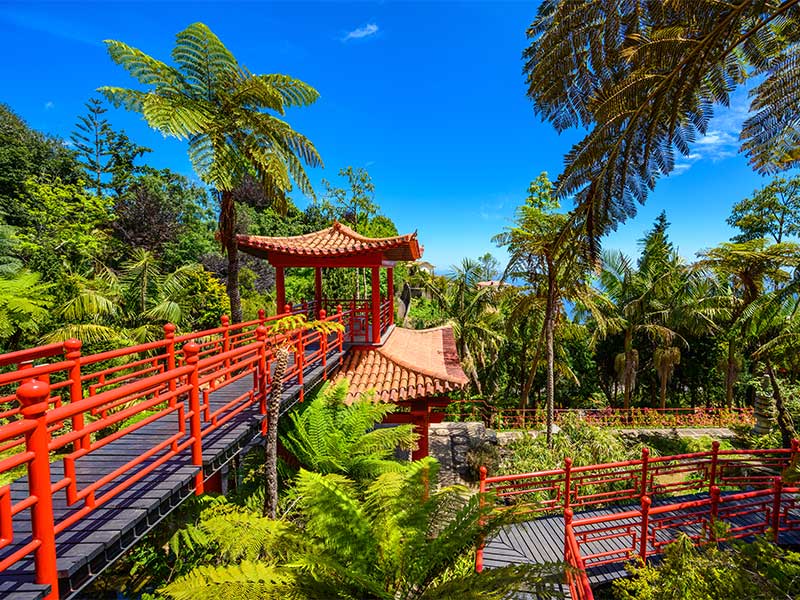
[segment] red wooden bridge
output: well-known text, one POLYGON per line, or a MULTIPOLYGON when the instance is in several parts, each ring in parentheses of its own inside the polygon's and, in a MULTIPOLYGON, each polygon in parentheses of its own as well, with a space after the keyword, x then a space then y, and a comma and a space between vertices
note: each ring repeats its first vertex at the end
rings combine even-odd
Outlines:
POLYGON ((508 526, 477 552, 476 569, 524 563, 568 562, 574 569, 568 576, 563 589, 572 599, 594 599, 592 588, 626 574, 625 564, 638 557, 645 561, 654 559, 681 533, 685 533, 698 545, 714 542, 718 523, 727 525, 726 539, 739 539, 766 534, 780 544, 800 545, 800 507, 797 502, 800 488, 783 483, 782 475, 800 459, 800 444, 795 440, 790 449, 744 450, 720 450, 716 441, 709 452, 669 456, 651 456, 645 447, 640 460, 576 467, 566 458, 564 468, 541 472, 490 477, 482 469, 481 490, 496 503, 497 510, 517 510, 521 521, 508 526))
POLYGON ((273 349, 279 345, 291 348, 289 367, 285 375, 282 414, 303 399, 306 391, 332 374, 352 345, 356 357, 350 356, 347 372, 360 378, 362 388, 376 389, 378 400, 393 402, 404 408, 393 422, 412 423, 421 435, 419 453, 426 454, 427 424, 440 416, 432 410, 447 404, 446 394, 467 382, 458 360, 451 331, 410 332, 394 326, 393 268, 396 262, 418 260, 422 251, 415 234, 385 238, 367 238, 338 223, 324 230, 295 237, 238 236, 239 249, 268 260, 276 270, 276 295, 283 314, 232 325, 224 316, 220 328, 180 335, 168 324, 160 341, 85 356, 77 339, 0 356, 0 598, 19 600, 71 598, 190 495, 223 488, 228 462, 256 441, 266 428, 266 401, 273 384, 273 349), (323 269, 345 267, 370 268, 370 298, 332 301, 323 295, 323 269), (285 305, 284 269, 296 267, 314 268, 314 302, 285 305), (276 319, 295 312, 342 325, 336 334, 304 329, 282 334, 270 332, 276 319), (386 269, 386 294, 381 295, 381 269, 386 269))
MULTIPOLYGON (((186 498, 210 488, 218 490, 228 462, 257 438, 265 427, 266 401, 272 382, 273 346, 285 343, 291 347, 282 412, 303 399, 306 390, 325 379, 340 362, 350 340, 357 335, 352 324, 366 317, 338 307, 330 316, 321 310, 320 319, 342 323, 343 331, 326 335, 316 331, 299 331, 279 336, 270 334, 270 325, 283 315, 230 325, 225 317, 219 328, 179 336, 172 325, 165 326, 163 340, 88 356, 81 355, 81 343, 76 339, 0 356, 0 391, 0 475, 5 483, 0 488, 0 597, 17 600, 72 597, 186 498)), ((315 305, 303 304, 288 312, 315 311, 315 305)))

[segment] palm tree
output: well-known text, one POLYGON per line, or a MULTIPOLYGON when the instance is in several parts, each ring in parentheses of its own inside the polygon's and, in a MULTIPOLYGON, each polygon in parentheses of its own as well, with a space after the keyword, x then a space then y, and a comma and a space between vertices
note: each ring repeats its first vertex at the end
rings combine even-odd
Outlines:
POLYGON ((736 348, 741 346, 745 331, 752 315, 747 309, 764 294, 770 284, 776 286, 789 280, 789 274, 786 268, 800 266, 800 246, 791 243, 769 244, 765 238, 736 243, 724 243, 703 253, 697 267, 710 270, 724 283, 729 302, 728 317, 725 322, 727 331, 726 386, 726 406, 732 406, 734 388, 738 375, 740 361, 736 348))
POLYGON ((52 305, 52 285, 40 283, 40 274, 23 270, 12 273, 8 272, 0 274, 0 336, 5 351, 16 350, 23 335, 37 335, 41 325, 49 315, 49 309, 52 305))
MULTIPOLYGON (((85 344, 113 343, 118 344, 132 344, 155 340, 163 335, 163 323, 171 322, 180 328, 189 316, 191 299, 185 288, 204 270, 198 265, 185 265, 169 273, 163 273, 154 254, 137 248, 124 264, 119 274, 107 268, 102 269, 96 276, 91 278, 78 274, 69 274, 65 285, 76 289, 75 294, 56 310, 56 315, 63 324, 44 337, 47 342, 62 341, 71 338, 81 339, 85 344)), ((220 317, 225 307, 220 307, 220 314, 216 318, 220 317)))
POLYGON ((795 0, 742 0, 730 3, 711 0, 679 0, 672 2, 598 2, 591 0, 554 0, 540 4, 537 16, 527 31, 531 43, 524 53, 528 92, 537 113, 551 122, 559 132, 581 125, 589 131, 565 156, 565 168, 557 183, 558 197, 578 197, 574 221, 583 225, 591 238, 598 238, 608 227, 635 214, 637 204, 644 202, 659 176, 669 174, 677 164, 676 155, 689 156, 693 142, 707 132, 715 106, 728 106, 732 92, 746 80, 760 81, 750 92, 750 117, 742 124, 742 149, 760 173, 789 169, 800 164, 800 138, 797 134, 796 108, 800 102, 800 60, 800 4, 795 0))
POLYGON ((490 363, 496 354, 503 339, 502 328, 502 316, 494 304, 495 291, 490 287, 478 287, 482 273, 482 265, 477 261, 465 258, 459 266, 453 266, 451 272, 444 278, 436 278, 428 282, 428 288, 436 305, 444 316, 443 323, 452 327, 459 352, 466 371, 478 393, 482 395, 484 391, 477 371, 490 363))
POLYGON ((615 365, 623 384, 624 398, 624 409, 629 409, 639 363, 638 351, 634 346, 636 337, 643 334, 663 345, 670 345, 678 336, 674 330, 667 326, 669 313, 669 298, 672 292, 670 285, 670 271, 665 271, 655 262, 644 263, 637 269, 628 257, 620 253, 604 253, 602 270, 600 276, 600 286, 607 300, 598 306, 602 318, 597 321, 595 336, 600 339, 620 333, 623 337, 623 352, 616 356, 615 365))
POLYGON ((239 265, 235 233, 236 221, 234 189, 248 177, 254 177, 279 210, 286 211, 288 194, 295 183, 302 193, 313 197, 314 193, 303 165, 314 167, 322 164, 319 154, 309 140, 272 113, 282 115, 288 107, 309 105, 319 97, 315 89, 299 80, 280 74, 253 74, 238 61, 205 24, 194 23, 178 34, 172 57, 177 66, 173 67, 119 41, 109 40, 105 42, 112 60, 126 69, 147 91, 104 86, 99 90, 115 105, 142 113, 150 125, 167 136, 189 140, 189 158, 202 181, 216 189, 220 206, 219 226, 220 240, 228 258, 227 288, 233 322, 239 322, 242 316, 238 283, 239 265))
POLYGON ((355 480, 372 479, 384 472, 399 469, 404 465, 392 458, 397 448, 412 449, 418 436, 414 433, 412 425, 401 425, 376 429, 376 424, 382 423, 386 416, 395 411, 395 405, 375 401, 374 394, 366 394, 349 405, 345 403, 349 382, 343 379, 334 384, 327 383, 303 410, 290 413, 291 427, 281 438, 282 444, 300 463, 303 467, 318 473, 339 473, 355 480))
POLYGON ((210 510, 199 526, 213 542, 207 555, 219 557, 216 565, 201 566, 159 590, 171 600, 231 600, 235 598, 306 598, 382 600, 416 600, 453 598, 502 600, 522 588, 533 597, 563 598, 558 586, 563 575, 562 566, 523 564, 475 572, 468 557, 482 538, 497 531, 508 519, 484 505, 478 495, 469 496, 463 488, 436 489, 437 463, 429 458, 411 464, 407 470, 383 473, 361 493, 356 483, 339 474, 323 475, 301 470, 296 480, 298 517, 284 521, 274 521, 226 506, 210 510))
MULTIPOLYGON (((531 289, 532 297, 520 299, 523 306, 536 307, 537 301, 542 312, 542 329, 539 339, 544 341, 546 364, 547 415, 546 422, 546 433, 548 444, 552 444, 552 429, 554 418, 555 374, 555 335, 557 322, 563 310, 564 298, 574 299, 589 290, 585 280, 588 268, 582 260, 581 241, 577 236, 564 237, 563 232, 569 220, 569 215, 557 212, 559 205, 553 194, 553 187, 545 172, 530 184, 527 202, 518 208, 515 225, 494 238, 498 243, 509 248, 510 258, 503 278, 525 279, 531 289)), ((531 383, 537 367, 535 363, 527 379, 531 383)), ((529 393, 530 384, 525 387, 523 398, 529 393)), ((538 347, 535 357, 537 363, 540 354, 538 347)))

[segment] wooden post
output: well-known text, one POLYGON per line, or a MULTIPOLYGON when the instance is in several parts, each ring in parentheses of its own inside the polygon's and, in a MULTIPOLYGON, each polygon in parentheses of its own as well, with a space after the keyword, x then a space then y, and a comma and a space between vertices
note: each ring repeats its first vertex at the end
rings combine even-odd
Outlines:
MULTIPOLYGON (((167 343, 165 350, 166 354, 166 365, 167 371, 171 371, 175 369, 176 365, 175 356, 175 346, 174 337, 176 328, 174 324, 168 323, 163 326, 164 333, 164 337, 167 343)), ((176 382, 174 378, 169 379, 169 390, 173 392, 176 388, 176 382)))
POLYGON ((304 343, 303 337, 304 333, 301 329, 298 334, 297 344, 295 346, 295 360, 298 372, 297 376, 299 388, 299 402, 304 402, 304 370, 305 366, 304 343))
POLYGON ((718 456, 720 444, 719 441, 712 441, 712 453, 709 477, 709 490, 716 486, 717 475, 718 467, 718 456))
POLYGON ((380 343, 381 322, 380 321, 380 267, 372 267, 371 280, 372 324, 372 332, 371 341, 374 345, 380 343))
POLYGON ((780 476, 776 476, 773 481, 773 496, 772 519, 773 541, 777 544, 779 540, 780 528, 781 499, 782 489, 782 481, 780 476))
POLYGON ((711 506, 710 507, 710 524, 709 539, 712 541, 716 541, 716 520, 717 522, 718 509, 721 497, 720 487, 715 486, 711 486, 710 491, 711 506))
POLYGON ((392 325, 394 324, 395 314, 395 306, 393 272, 393 268, 390 266, 387 270, 387 294, 389 298, 389 324, 392 325))
POLYGON ((16 394, 17 399, 22 406, 21 413, 24 419, 32 424, 33 428, 25 434, 26 451, 31 453, 33 458, 27 463, 29 495, 36 500, 31 507, 32 538, 40 543, 34 551, 36 583, 50 585, 51 590, 46 599, 55 600, 59 597, 51 481, 50 476, 49 451, 50 434, 47 429, 46 415, 50 393, 50 385, 34 379, 18 387, 16 394))
POLYGON ((285 290, 284 267, 276 265, 275 270, 276 305, 276 314, 280 314, 281 310, 286 304, 285 290))
POLYGON ((641 473, 640 494, 640 498, 648 494, 648 490, 648 478, 649 456, 650 452, 648 447, 642 447, 642 468, 641 473))
POLYGON ((571 472, 572 460, 570 457, 566 457, 564 461, 565 465, 564 469, 565 473, 564 484, 564 509, 566 510, 570 508, 571 496, 571 472))
POLYGON ((267 395, 267 367, 266 354, 267 330, 265 326, 261 325, 256 328, 256 338, 259 344, 258 353, 259 351, 258 370, 257 368, 258 377, 259 411, 262 416, 261 427, 262 434, 266 436, 267 395))
MULTIPOLYGON (((80 362, 82 342, 77 339, 69 339, 64 342, 65 356, 66 360, 75 362, 69 369, 70 387, 70 403, 77 402, 83 398, 83 394, 81 376, 81 367, 80 362)), ((84 416, 82 411, 81 411, 72 416, 72 425, 73 431, 82 431, 84 426, 84 416)), ((88 448, 90 440, 88 435, 75 441, 73 446, 73 450, 78 450, 84 447, 88 448)))
POLYGON ((321 267, 315 267, 315 296, 314 300, 315 304, 315 315, 319 315, 324 308, 322 304, 322 271, 321 267))
POLYGON ((190 433, 192 437, 192 462, 199 470, 195 477, 195 495, 201 495, 204 491, 204 483, 202 449, 199 391, 199 379, 198 370, 199 362, 199 347, 196 343, 192 342, 185 345, 183 349, 186 364, 191 365, 193 369, 189 376, 190 390, 189 394, 190 422, 190 433))
MULTIPOLYGON (((327 380, 327 364, 328 342, 328 334, 320 331, 320 342, 321 358, 323 369, 323 380, 327 380)), ((319 310, 319 319, 324 322, 327 318, 327 313, 324 308, 319 310)))
POLYGON ((352 344, 355 340, 355 324, 356 320, 355 316, 356 306, 356 302, 354 298, 351 302, 350 319, 350 341, 352 344))
MULTIPOLYGON (((486 481, 487 475, 487 467, 482 465, 480 469, 479 498, 479 504, 481 513, 483 512, 485 505, 486 481)), ((483 558, 484 544, 481 538, 476 554, 475 571, 479 573, 483 571, 483 558)), ((483 515, 481 514, 480 521, 481 526, 484 524, 483 515)))
POLYGON ((652 501, 648 496, 643 496, 641 499, 641 513, 642 515, 640 539, 640 557, 646 564, 647 554, 648 535, 649 525, 649 512, 652 501))

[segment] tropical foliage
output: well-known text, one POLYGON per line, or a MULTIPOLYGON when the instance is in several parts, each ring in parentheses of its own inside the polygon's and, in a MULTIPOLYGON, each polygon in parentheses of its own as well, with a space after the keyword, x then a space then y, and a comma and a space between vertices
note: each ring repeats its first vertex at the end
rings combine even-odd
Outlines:
POLYGON ((352 480, 337 474, 322 474, 301 470, 295 483, 298 496, 296 508, 303 516, 298 520, 270 520, 242 510, 225 507, 210 510, 198 526, 215 547, 213 563, 201 566, 162 588, 161 593, 174 600, 210 598, 225 599, 261 597, 346 599, 353 598, 392 600, 438 598, 504 598, 521 587, 527 591, 556 594, 561 574, 558 565, 518 565, 475 573, 468 559, 479 539, 497 529, 504 520, 480 504, 479 499, 458 488, 436 488, 437 463, 429 458, 411 464, 407 469, 383 473, 369 483, 362 493, 352 480))
POLYGON ((578 196, 572 224, 583 227, 593 242, 609 227, 635 214, 637 203, 643 202, 659 177, 674 170, 677 155, 688 156, 696 139, 705 133, 716 106, 728 106, 732 92, 747 79, 760 78, 752 92, 749 117, 742 126, 742 148, 754 168, 765 174, 800 165, 800 145, 795 128, 799 73, 797 57, 800 50, 800 8, 793 2, 747 0, 733 3, 721 3, 708 0, 664 3, 565 1, 555 0, 542 3, 527 33, 531 43, 524 53, 528 92, 536 111, 559 131, 582 125, 591 131, 567 153, 565 167, 556 184, 559 197, 578 196))
POLYGON ((344 379, 335 384, 327 383, 309 404, 289 414, 291 425, 281 439, 284 448, 292 454, 304 468, 321 474, 338 473, 356 481, 374 478, 382 473, 399 469, 404 464, 392 459, 397 449, 411 450, 417 438, 411 425, 375 428, 395 408, 391 404, 376 402, 373 393, 367 393, 348 405, 345 401, 348 388, 348 381, 344 379))

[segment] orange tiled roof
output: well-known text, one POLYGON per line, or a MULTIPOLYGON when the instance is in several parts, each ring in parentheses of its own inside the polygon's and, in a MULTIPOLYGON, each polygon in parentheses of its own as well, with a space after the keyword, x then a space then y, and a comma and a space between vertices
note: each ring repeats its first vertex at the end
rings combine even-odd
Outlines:
POLYGON ((375 390, 377 401, 396 402, 444 395, 451 391, 461 389, 469 382, 459 362, 452 328, 445 327, 423 330, 412 330, 397 327, 393 330, 388 339, 382 346, 374 348, 354 348, 348 352, 336 377, 349 379, 348 404, 368 390, 375 390))
POLYGON ((282 237, 272 237, 237 235, 237 242, 240 250, 258 255, 271 253, 299 256, 337 257, 382 252, 384 260, 397 261, 411 261, 420 258, 422 251, 415 233, 385 238, 369 238, 336 221, 331 227, 315 232, 298 236, 282 237))

